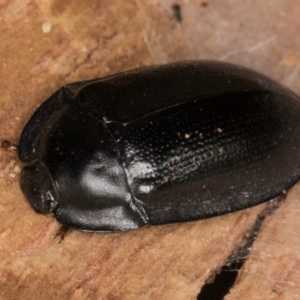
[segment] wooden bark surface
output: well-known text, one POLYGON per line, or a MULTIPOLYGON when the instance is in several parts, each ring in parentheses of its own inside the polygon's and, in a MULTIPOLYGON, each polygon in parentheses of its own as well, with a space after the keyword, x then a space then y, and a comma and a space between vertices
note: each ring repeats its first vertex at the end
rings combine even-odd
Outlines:
MULTIPOLYGON (((197 1, 181 0, 176 2, 181 6, 182 22, 177 21, 171 6, 175 3, 169 0, 129 1, 94 0, 86 1, 50 0, 0 0, 0 141, 7 140, 17 144, 23 126, 39 104, 64 84, 74 81, 96 78, 147 65, 190 59, 213 59, 234 62, 257 70, 279 81, 300 95, 300 3, 296 0, 251 0, 197 1)), ((15 152, 9 149, 0 148, 0 299, 196 299, 203 285, 210 282, 229 256, 245 241, 259 214, 267 204, 224 216, 195 222, 143 228, 131 232, 112 234, 98 234, 70 231, 62 243, 53 238, 61 226, 50 216, 44 216, 34 213, 27 203, 19 188, 19 174, 22 166, 15 152)), ((297 231, 300 227, 299 209, 300 185, 298 184, 289 193, 280 207, 264 220, 238 277, 226 299, 300 299, 300 240, 297 231)))

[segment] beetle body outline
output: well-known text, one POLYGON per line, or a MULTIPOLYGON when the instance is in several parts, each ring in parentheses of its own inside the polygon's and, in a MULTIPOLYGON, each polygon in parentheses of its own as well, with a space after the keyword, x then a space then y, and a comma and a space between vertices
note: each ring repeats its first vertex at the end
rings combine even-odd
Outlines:
POLYGON ((137 228, 147 224, 160 224, 195 220, 223 214, 252 206, 276 197, 300 179, 300 99, 294 93, 255 71, 231 64, 211 61, 189 61, 159 66, 147 67, 95 80, 70 84, 61 88, 40 106, 23 129, 19 145, 19 156, 22 161, 33 163, 22 170, 21 187, 31 206, 39 213, 53 213, 57 220, 66 226, 88 231, 122 231, 137 228))

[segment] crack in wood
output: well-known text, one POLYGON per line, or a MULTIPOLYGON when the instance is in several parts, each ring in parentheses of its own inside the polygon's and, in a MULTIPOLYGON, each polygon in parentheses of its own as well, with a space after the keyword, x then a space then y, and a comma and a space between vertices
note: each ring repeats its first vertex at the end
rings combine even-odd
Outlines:
POLYGON ((282 194, 282 195, 270 201, 262 211, 258 214, 256 219, 250 230, 245 234, 242 241, 229 256, 219 270, 216 271, 213 280, 211 276, 207 279, 205 284, 202 288, 196 300, 204 300, 208 299, 221 300, 228 294, 230 290, 234 285, 239 271, 242 267, 246 261, 249 256, 252 246, 256 239, 261 229, 262 225, 266 218, 272 215, 280 206, 286 198, 286 194, 282 194))

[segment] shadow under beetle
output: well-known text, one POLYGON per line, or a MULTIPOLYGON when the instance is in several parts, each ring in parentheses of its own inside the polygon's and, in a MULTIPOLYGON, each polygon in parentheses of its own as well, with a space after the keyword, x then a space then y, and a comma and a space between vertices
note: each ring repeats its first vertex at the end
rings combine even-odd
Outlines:
POLYGON ((300 177, 300 99, 292 92, 259 73, 232 64, 209 61, 189 61, 139 69, 100 79, 70 84, 61 88, 39 107, 23 130, 19 145, 19 156, 22 161, 31 163, 22 170, 21 187, 32 208, 40 214, 52 213, 59 222, 66 226, 88 231, 124 231, 140 227, 146 224, 160 224, 195 220, 214 216, 246 208, 274 198, 295 184, 300 177))

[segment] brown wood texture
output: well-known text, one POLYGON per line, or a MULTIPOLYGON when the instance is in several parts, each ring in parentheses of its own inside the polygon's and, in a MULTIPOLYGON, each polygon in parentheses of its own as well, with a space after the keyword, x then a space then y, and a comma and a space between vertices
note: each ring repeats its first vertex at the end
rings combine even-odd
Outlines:
MULTIPOLYGON (((39 104, 58 88, 73 81, 96 78, 147 65, 190 59, 212 59, 233 62, 255 69, 279 81, 300 95, 300 2, 296 0, 243 0, 205 1, 177 0, 177 4, 181 6, 182 22, 176 20, 172 6, 175 2, 167 0, 129 1, 94 0, 86 1, 54 0, 0 0, 0 141, 7 140, 17 144, 23 126, 39 104)), ((232 252, 242 244, 253 226, 259 213, 265 208, 265 204, 232 214, 195 222, 143 228, 126 233, 110 234, 93 234, 71 230, 61 244, 54 237, 61 226, 50 216, 38 215, 30 208, 20 190, 19 183, 21 165, 16 153, 10 149, 0 148, 0 299, 195 299, 203 285, 212 280, 232 252)), ((300 299, 300 240, 297 231, 300 227, 299 210, 300 187, 298 183, 289 193, 278 209, 264 220, 250 251, 226 300, 243 299, 300 299)))

